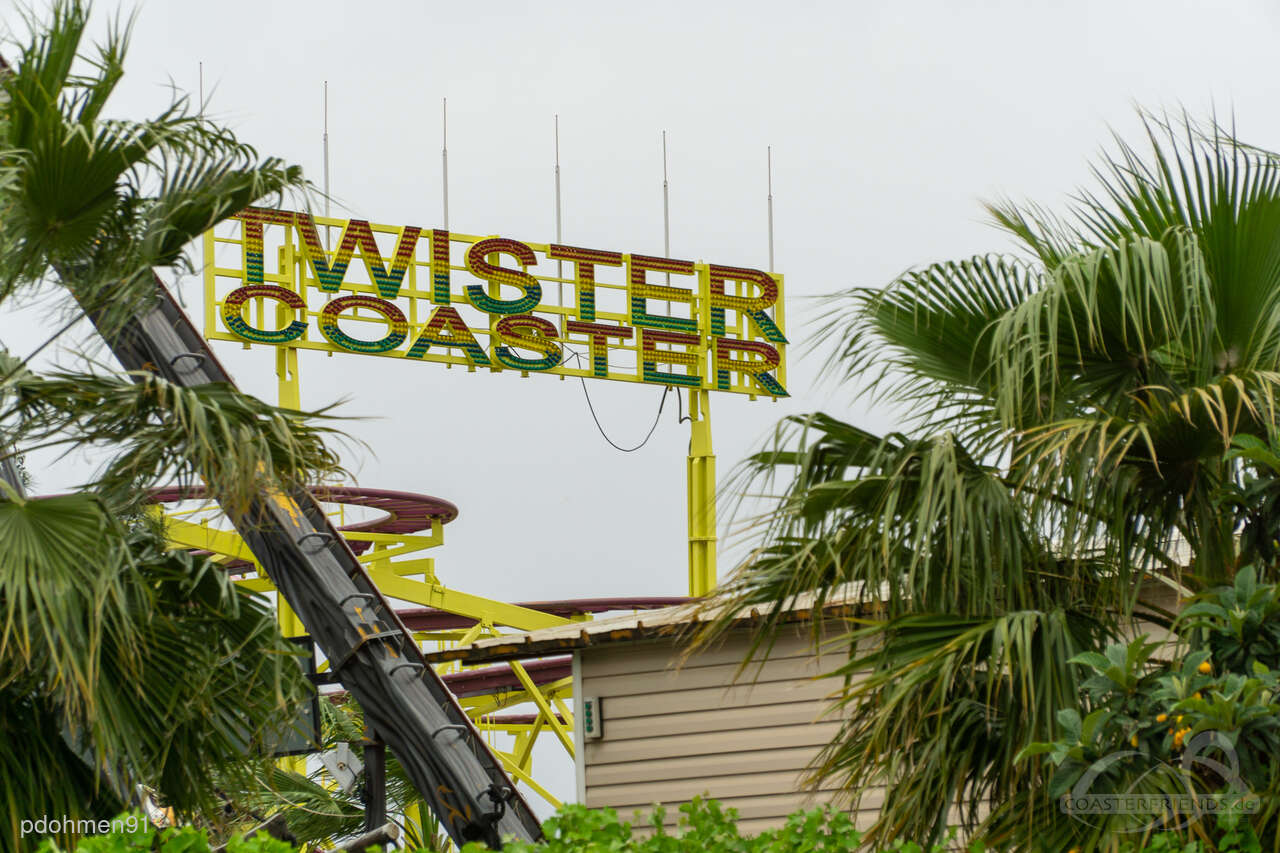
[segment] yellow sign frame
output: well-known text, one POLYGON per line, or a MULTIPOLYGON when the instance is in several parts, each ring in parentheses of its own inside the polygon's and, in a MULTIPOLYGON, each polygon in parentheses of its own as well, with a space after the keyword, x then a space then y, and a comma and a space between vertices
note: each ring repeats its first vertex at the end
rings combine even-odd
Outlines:
POLYGON ((205 235, 205 337, 237 343, 404 358, 477 368, 645 383, 776 398, 787 396, 783 277, 755 269, 448 232, 443 230, 317 217, 305 213, 249 208, 205 235), (357 330, 383 334, 377 339, 349 334, 357 330))

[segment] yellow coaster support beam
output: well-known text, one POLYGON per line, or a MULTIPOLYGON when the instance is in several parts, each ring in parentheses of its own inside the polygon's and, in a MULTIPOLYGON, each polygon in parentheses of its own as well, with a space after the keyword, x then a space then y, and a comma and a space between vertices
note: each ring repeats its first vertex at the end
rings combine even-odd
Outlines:
POLYGON ((556 712, 549 704, 546 693, 539 689, 520 662, 512 660, 509 664, 511 669, 528 694, 530 699, 539 711, 540 719, 544 719, 547 725, 559 740, 572 759, 575 755, 573 736, 567 727, 558 720, 556 712))
POLYGON ((499 757, 508 773, 529 787, 554 807, 558 809, 562 804, 562 802, 534 780, 526 768, 517 765, 504 753, 495 750, 495 754, 499 757))
MULTIPOLYGON (((534 630, 571 624, 572 619, 470 594, 442 586, 429 571, 430 581, 424 582, 401 576, 412 571, 420 572, 431 568, 430 560, 389 562, 386 570, 375 566, 369 575, 385 594, 401 600, 466 616, 491 625, 498 624, 521 630, 534 630)), ((236 533, 169 518, 166 532, 172 546, 207 550, 219 556, 243 559, 258 565, 251 552, 236 533)), ((299 636, 306 633, 288 606, 279 598, 278 612, 282 633, 286 636, 299 636)), ((259 573, 259 577, 238 582, 248 588, 261 593, 275 588, 259 573)), ((405 535, 386 535, 387 539, 427 539, 405 535)), ((361 533, 352 538, 370 539, 384 535, 361 533)), ((393 553, 404 553, 410 550, 408 546, 393 553)))
POLYGON ((689 389, 689 407, 691 423, 691 435, 687 465, 689 592, 691 596, 699 597, 707 594, 715 587, 717 578, 716 559, 716 474, 710 420, 709 391, 700 389, 689 389))
POLYGON ((436 583, 428 584, 401 577, 393 572, 370 571, 370 576, 384 594, 390 597, 486 621, 528 631, 571 624, 572 620, 559 616, 461 592, 436 583))
MULTIPOLYGON (((297 410, 301 409, 297 349, 290 347, 278 347, 276 353, 279 402, 280 407, 297 410)), ((301 621, 285 601, 283 596, 277 594, 277 615, 282 635, 286 637, 295 637, 305 635, 306 630, 301 621)), ((281 305, 277 308, 278 322, 287 323, 287 306, 281 305)))
POLYGON ((538 714, 533 725, 529 726, 525 731, 513 734, 515 742, 510 761, 526 773, 531 772, 532 750, 534 744, 543 727, 546 718, 543 714, 538 714))
MULTIPOLYGON (((463 698, 459 703, 470 718, 477 720, 503 709, 535 701, 527 689, 463 698)), ((572 691, 572 677, 568 677, 538 686, 541 690, 534 690, 544 697, 560 694, 569 695, 572 691)), ((572 731, 565 730, 567 739, 572 743, 572 731)), ((502 729, 508 728, 503 724, 493 728, 502 729)), ((565 716, 566 722, 573 718, 565 716)), ((511 728, 512 734, 517 729, 511 728)))

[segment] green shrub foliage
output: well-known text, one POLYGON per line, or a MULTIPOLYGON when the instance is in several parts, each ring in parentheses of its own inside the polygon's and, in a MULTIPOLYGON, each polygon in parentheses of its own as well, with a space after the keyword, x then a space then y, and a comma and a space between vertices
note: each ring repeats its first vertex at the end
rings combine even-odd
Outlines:
POLYGON ((1051 769, 1047 795, 1055 801, 1130 794, 1213 797, 1233 806, 1213 815, 1199 805, 1180 813, 1089 815, 1077 823, 1071 841, 1081 849, 1199 851, 1261 851, 1259 838, 1277 838, 1280 766, 1280 586, 1258 583, 1254 567, 1244 567, 1230 584, 1200 596, 1182 611, 1173 627, 1180 641, 1176 649, 1147 641, 1147 636, 1076 656, 1070 661, 1086 669, 1080 705, 1058 711, 1059 739, 1029 745, 1019 758, 1046 761, 1051 769))

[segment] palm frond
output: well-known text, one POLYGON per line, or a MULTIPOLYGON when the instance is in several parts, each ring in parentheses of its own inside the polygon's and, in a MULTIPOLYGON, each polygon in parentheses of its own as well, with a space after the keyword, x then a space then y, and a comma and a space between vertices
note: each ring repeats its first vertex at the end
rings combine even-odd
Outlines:
POLYGON ((828 314, 816 340, 839 339, 840 346, 824 369, 830 377, 847 380, 857 375, 871 398, 889 398, 910 408, 913 425, 936 428, 944 422, 971 438, 984 430, 982 412, 994 401, 991 337, 998 320, 1040 288, 1037 272, 1016 260, 995 256, 980 256, 960 262, 936 264, 901 276, 883 290, 856 288, 830 298, 828 314))
MULTIPOLYGON (((56 706, 41 698, 19 689, 0 687, 0 799, 6 816, 0 823, 0 852, 13 853, 30 849, 31 838, 23 836, 21 820, 41 815, 53 815, 91 819, 109 819, 119 814, 125 807, 110 785, 68 745, 63 734, 61 716, 56 706)), ((70 844, 73 833, 61 832, 53 836, 60 844, 70 844)))
POLYGON ((136 628, 130 617, 126 574, 131 560, 125 542, 126 532, 100 499, 86 492, 27 501, 13 496, 0 503, 0 578, 0 687, 60 696, 69 718, 97 714, 98 686, 102 679, 101 646, 107 634, 117 635, 124 644, 136 638, 136 628))
POLYGON ((978 462, 951 434, 912 440, 898 434, 881 438, 824 415, 792 419, 774 450, 759 453, 742 465, 739 482, 743 491, 767 491, 777 477, 790 477, 788 488, 761 520, 764 541, 722 590, 724 620, 742 608, 761 607, 771 626, 801 593, 817 593, 819 604, 835 596, 878 604, 893 616, 926 609, 978 616, 989 616, 995 607, 1043 607, 1071 589, 1096 582, 1094 561, 1084 548, 1074 552, 1051 545, 1029 509, 1048 505, 1062 513, 1064 498, 1017 489, 1004 470, 978 462))
MULTIPOLYGON (((987 209, 1030 255, 1026 260, 982 258, 913 270, 881 290, 857 289, 836 295, 822 332, 838 344, 828 372, 909 411, 906 432, 879 437, 824 414, 790 418, 778 427, 771 446, 742 463, 734 487, 767 495, 773 512, 757 525, 758 544, 720 593, 726 615, 750 605, 768 615, 751 651, 767 650, 782 613, 802 593, 814 593, 818 606, 837 597, 866 602, 871 623, 847 641, 860 643, 840 673, 850 679, 838 709, 849 720, 817 769, 817 777, 839 777, 855 792, 877 783, 889 786, 876 837, 936 838, 952 805, 964 825, 1019 848, 1078 836, 1049 805, 1034 769, 1014 761, 1021 743, 1013 721, 1051 738, 1053 710, 1075 706, 1075 682, 1066 658, 1132 627, 1144 583, 1161 582, 1192 592, 1228 580, 1241 564, 1234 517, 1221 503, 1243 483, 1246 463, 1231 445, 1277 435, 1276 381, 1280 368, 1280 157, 1240 143, 1221 127, 1143 113, 1149 151, 1141 153, 1121 140, 1095 171, 1101 188, 1078 194, 1065 216, 1008 201, 987 209), (980 827, 978 803, 1018 803, 980 827)), ((1171 621, 1143 604, 1142 617, 1171 621)))
POLYGON ((341 471, 337 455, 323 443, 339 433, 315 421, 325 413, 301 413, 280 409, 216 383, 192 388, 179 387, 151 374, 111 375, 56 373, 44 376, 23 372, 12 376, 8 389, 14 398, 0 418, 13 418, 22 425, 13 433, 19 450, 28 445, 100 446, 118 448, 92 485, 118 507, 133 507, 146 498, 146 487, 173 479, 191 483, 201 476, 212 490, 242 507, 265 481, 305 486, 341 471))
POLYGON ((855 800, 872 787, 887 786, 890 791, 869 839, 885 842, 898 838, 940 840, 947 826, 947 809, 921 808, 920 804, 957 804, 963 824, 976 825, 983 805, 999 802, 1039 780, 1039 770, 1012 760, 1029 742, 1053 737, 1057 710, 1074 702, 1079 683, 1069 658, 1110 634, 1104 625, 1085 613, 1060 609, 1049 611, 1017 611, 986 619, 920 612, 864 627, 843 639, 854 650, 848 662, 830 675, 846 682, 831 713, 842 718, 841 732, 821 754, 815 768, 815 778, 839 778, 855 800))
MULTIPOLYGON (((108 449, 106 465, 80 493, 29 501, 10 488, 0 500, 0 704, 4 705, 0 735, 10 744, 30 730, 29 755, 49 766, 10 760, 0 787, 10 832, 0 834, 0 848, 11 849, 18 817, 42 814, 91 815, 144 783, 185 813, 216 809, 215 789, 262 764, 256 750, 288 719, 305 694, 292 646, 281 639, 270 608, 234 585, 220 567, 204 559, 165 550, 164 537, 138 511, 150 488, 173 479, 191 482, 199 471, 215 490, 243 503, 263 481, 299 486, 338 470, 338 457, 322 443, 336 433, 320 417, 277 409, 221 385, 184 390, 152 376, 60 371, 38 375, 31 369, 39 349, 23 358, 0 356, 0 418, 4 455, 21 454, 37 446, 108 449)), ((33 19, 17 60, 0 81, 0 302, 63 286, 102 328, 112 329, 152 305, 155 265, 192 269, 183 253, 194 236, 260 198, 307 186, 298 169, 259 155, 229 132, 191 114, 188 100, 179 95, 146 122, 104 118, 123 71, 131 21, 114 21, 98 48, 82 47, 90 12, 79 0, 55 0, 46 20, 33 19)), ((47 346, 84 316, 78 307, 47 346)))

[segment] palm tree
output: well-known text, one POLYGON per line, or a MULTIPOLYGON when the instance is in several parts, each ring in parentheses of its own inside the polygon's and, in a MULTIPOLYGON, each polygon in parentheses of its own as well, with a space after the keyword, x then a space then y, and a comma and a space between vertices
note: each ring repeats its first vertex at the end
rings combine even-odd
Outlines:
POLYGON ((117 22, 95 50, 83 47, 88 11, 80 1, 55 2, 47 22, 30 21, 30 36, 0 80, 0 303, 60 293, 66 296, 62 329, 30 353, 0 353, 0 461, 11 462, 38 447, 92 448, 105 462, 89 483, 69 494, 38 499, 26 496, 10 464, 0 479, 0 804, 0 850, 20 849, 23 817, 108 817, 134 798, 137 785, 148 785, 180 812, 215 814, 217 788, 257 769, 254 746, 288 719, 304 691, 292 646, 281 639, 268 606, 235 587, 220 567, 199 556, 165 550, 163 530, 143 507, 152 486, 201 476, 219 493, 248 497, 265 476, 288 488, 336 470, 336 456, 322 444, 329 429, 296 412, 280 410, 219 384, 184 390, 149 374, 120 374, 86 359, 78 369, 38 368, 40 351, 63 338, 87 312, 106 330, 150 303, 156 267, 190 271, 184 251, 194 237, 251 202, 290 188, 305 188, 299 169, 259 156, 227 131, 192 114, 182 97, 149 121, 104 119, 110 97, 121 77, 130 28, 117 22))
MULTIPOLYGON (((845 682, 837 703, 844 724, 815 767, 816 776, 841 780, 855 798, 873 785, 889 786, 874 838, 938 838, 950 821, 1023 849, 1054 844, 1055 807, 1046 801, 1038 764, 1014 759, 1026 743, 1053 740, 1056 710, 1076 706, 1081 675, 1068 659, 1133 630, 1138 600, 1154 587, 1171 586, 1184 595, 1231 578, 1239 563, 1232 515, 1219 504, 1223 489, 1239 484, 1244 461, 1228 453, 1234 437, 1275 435, 1280 377, 1280 158, 1237 141, 1217 126, 1143 113, 1149 151, 1145 156, 1121 140, 1095 170, 1099 190, 1077 194, 1062 217, 1035 206, 1004 203, 987 208, 1020 252, 935 264, 910 272, 883 289, 857 288, 837 295, 822 336, 838 343, 830 373, 913 413, 901 432, 879 436, 822 413, 784 420, 769 448, 749 458, 740 469, 743 487, 780 494, 758 548, 721 592, 732 607, 755 606, 775 617, 801 593, 857 597, 875 607, 848 637, 849 660, 835 675, 868 674, 845 682), (1018 799, 1017 813, 998 807, 1018 799)), ((1147 618, 1167 622, 1171 613, 1147 607, 1147 618)))

